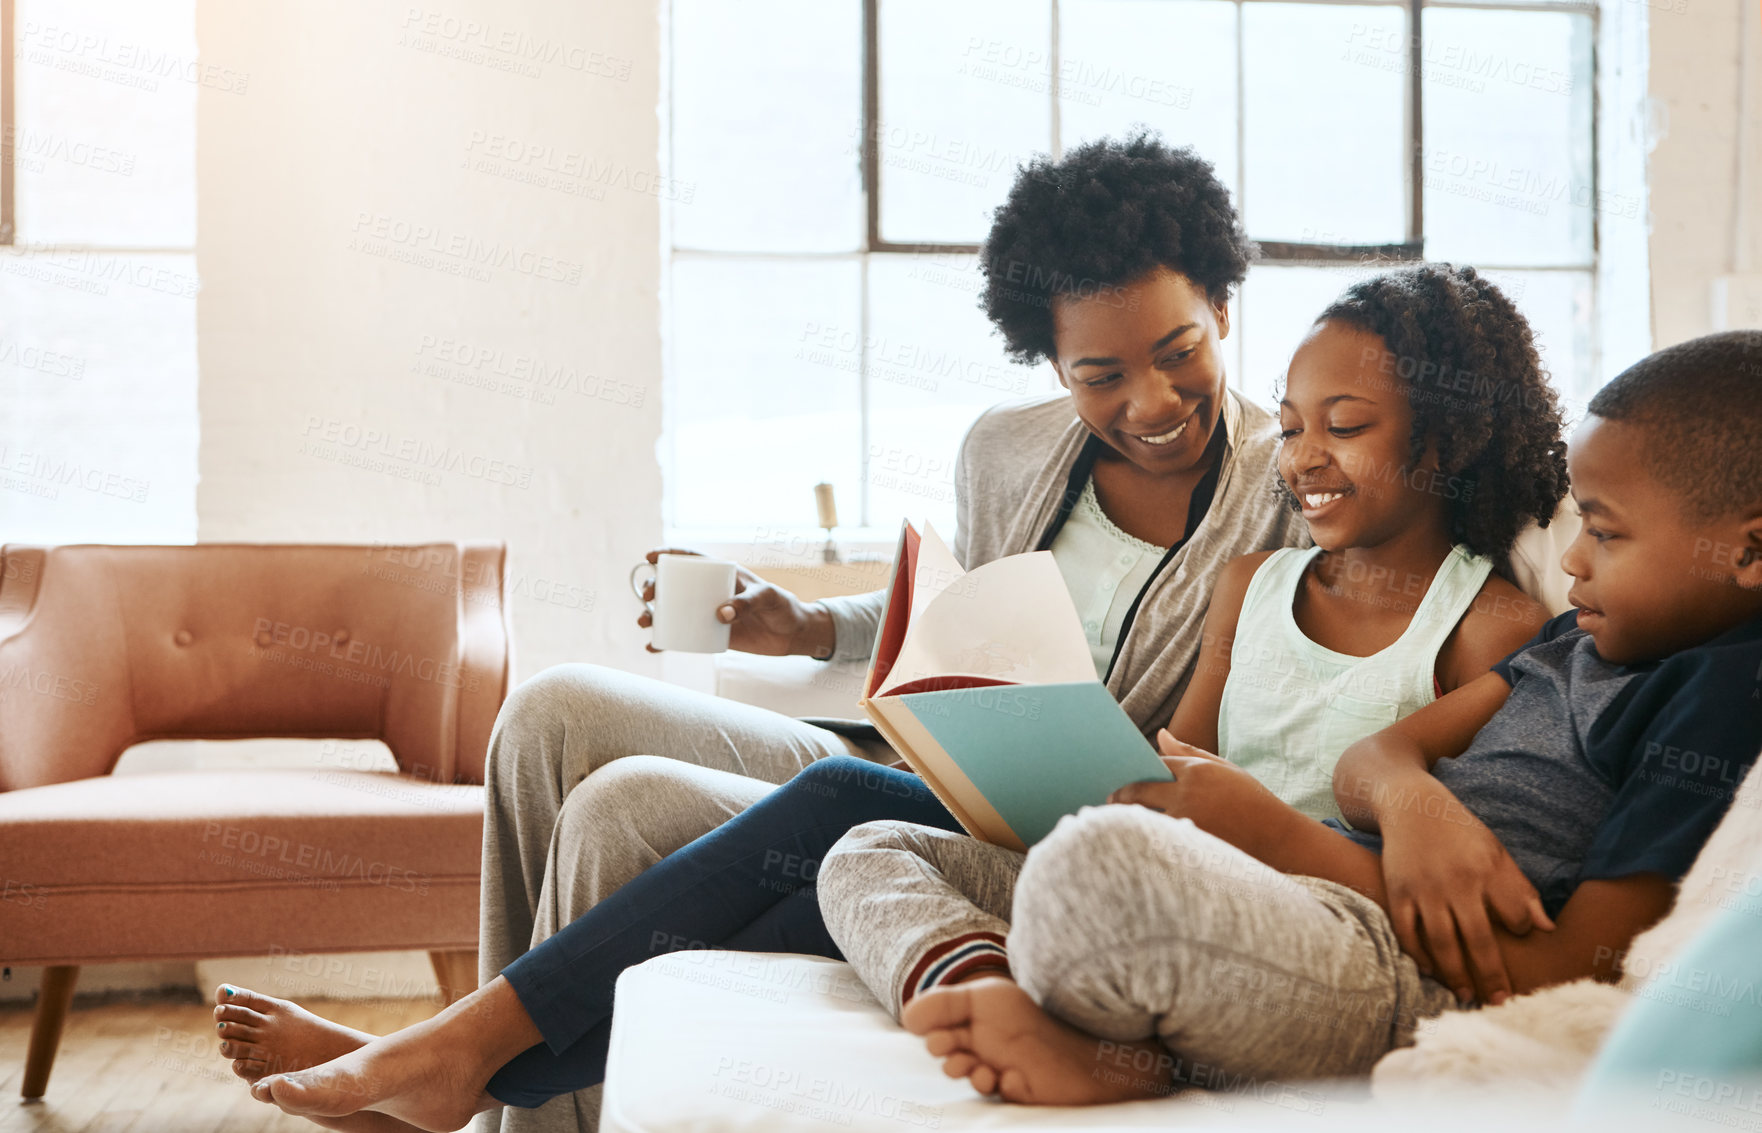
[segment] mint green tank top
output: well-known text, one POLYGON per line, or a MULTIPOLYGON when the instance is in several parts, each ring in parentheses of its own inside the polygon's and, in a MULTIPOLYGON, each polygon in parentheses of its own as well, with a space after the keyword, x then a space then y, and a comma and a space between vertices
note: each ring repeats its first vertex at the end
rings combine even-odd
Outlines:
POLYGON ((1347 746, 1434 701, 1436 654, 1478 594, 1492 568, 1491 560, 1457 545, 1444 560, 1403 634, 1387 648, 1365 658, 1339 653, 1308 638, 1294 620, 1293 605, 1305 572, 1320 548, 1277 550, 1259 567, 1246 590, 1231 653, 1231 664, 1218 715, 1219 754, 1246 769, 1284 801, 1312 818, 1340 818, 1331 786, 1335 764, 1347 746))

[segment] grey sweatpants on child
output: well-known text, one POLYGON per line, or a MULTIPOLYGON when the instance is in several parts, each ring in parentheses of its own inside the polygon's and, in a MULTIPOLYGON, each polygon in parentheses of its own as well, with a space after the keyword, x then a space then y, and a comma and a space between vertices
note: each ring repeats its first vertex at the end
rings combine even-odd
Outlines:
POLYGON ((818 876, 819 901, 830 933, 865 983, 897 1018, 907 975, 930 949, 973 932, 1005 934, 1014 979, 1048 1012, 1097 1037, 1120 1042, 1158 1038, 1169 1051, 1172 1084, 1213 1086, 1363 1075, 1386 1051, 1412 1043, 1415 1030, 1456 1003, 1450 991, 1427 977, 1401 952, 1389 918, 1374 902, 1336 883, 1279 873, 1188 822, 1130 804, 1083 808, 1024 855, 945 831, 899 822, 875 822, 852 829, 825 858, 818 876))
MULTIPOLYGON (((665 856, 735 816, 809 763, 828 756, 848 754, 885 761, 893 757, 884 743, 865 746, 784 715, 587 663, 549 668, 513 690, 498 715, 487 755, 479 962, 479 981, 486 983, 515 959, 665 856)), ((492 1111, 477 1118, 475 1133, 591 1133, 597 1129, 601 1090, 598 1086, 551 1100, 537 1109, 492 1111)))

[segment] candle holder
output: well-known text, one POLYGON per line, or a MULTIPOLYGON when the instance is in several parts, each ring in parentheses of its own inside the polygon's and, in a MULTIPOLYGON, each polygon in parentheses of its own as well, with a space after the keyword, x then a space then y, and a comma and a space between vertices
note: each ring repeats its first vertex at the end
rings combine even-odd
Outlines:
POLYGON ((822 481, 816 484, 814 488, 819 524, 827 533, 827 539, 822 551, 822 561, 826 563, 836 563, 840 561, 833 534, 838 521, 833 487, 831 483, 822 481))

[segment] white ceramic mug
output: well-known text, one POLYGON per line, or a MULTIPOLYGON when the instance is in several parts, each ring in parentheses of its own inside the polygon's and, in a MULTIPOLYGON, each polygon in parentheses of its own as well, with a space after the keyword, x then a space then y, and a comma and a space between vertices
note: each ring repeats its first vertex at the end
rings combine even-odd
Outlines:
POLYGON ((655 564, 640 563, 630 572, 631 587, 640 599, 645 583, 654 582, 654 599, 644 604, 651 617, 652 643, 655 649, 712 654, 728 650, 731 626, 718 620, 716 610, 735 595, 736 563, 694 555, 660 554, 655 564), (645 569, 654 571, 653 578, 638 578, 645 569))

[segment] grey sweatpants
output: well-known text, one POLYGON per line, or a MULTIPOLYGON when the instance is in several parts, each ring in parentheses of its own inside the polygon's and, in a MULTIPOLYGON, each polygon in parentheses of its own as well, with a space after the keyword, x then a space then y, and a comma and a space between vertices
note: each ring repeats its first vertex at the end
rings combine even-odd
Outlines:
POLYGON ((1411 1043, 1416 1029, 1455 1004, 1453 995, 1402 955, 1388 917, 1374 902, 1337 883, 1279 873, 1191 824, 1135 805, 1088 807, 1064 819, 1025 856, 945 831, 896 822, 869 823, 851 830, 824 859, 818 878, 819 900, 830 933, 864 982, 898 1018, 905 976, 929 948, 972 931, 1006 933, 1010 966, 1017 982, 1048 1012, 1097 1037, 1120 1042, 1157 1038, 1170 1051, 1173 1085, 1218 1086, 1362 1075, 1387 1051, 1411 1043))
MULTIPOLYGON (((516 688, 504 702, 491 737, 487 760, 479 961, 481 982, 487 983, 515 959, 665 856, 733 817, 811 762, 834 754, 889 759, 884 743, 868 747, 781 714, 600 666, 573 663, 547 669, 516 688)), ((507 1109, 480 1116, 476 1133, 590 1133, 597 1128, 601 1089, 597 1087, 557 1098, 533 1110, 507 1109)))

